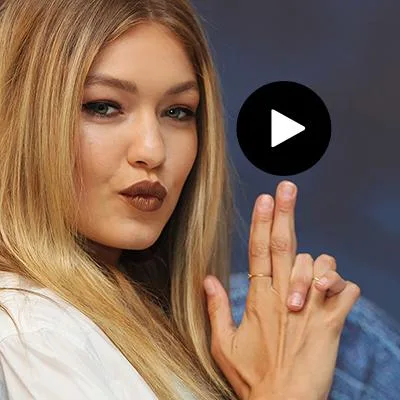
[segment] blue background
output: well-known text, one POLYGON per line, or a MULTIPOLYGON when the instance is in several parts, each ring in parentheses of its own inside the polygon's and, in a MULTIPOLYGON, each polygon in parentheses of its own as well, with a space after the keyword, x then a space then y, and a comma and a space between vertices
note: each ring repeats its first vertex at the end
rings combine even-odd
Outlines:
POLYGON ((193 4, 199 12, 207 32, 222 84, 230 155, 240 175, 240 183, 235 187, 236 201, 247 224, 245 236, 235 235, 233 272, 248 271, 247 248, 251 214, 255 198, 262 193, 275 193, 276 185, 285 178, 269 175, 255 168, 242 153, 236 138, 236 119, 242 104, 253 91, 266 83, 282 80, 294 81, 308 86, 323 99, 329 110, 332 122, 332 138, 328 150, 316 166, 302 174, 287 177, 299 186, 299 196, 296 211, 296 226, 299 244, 298 252, 309 252, 315 257, 324 252, 335 256, 340 274, 360 285, 363 295, 385 310, 396 320, 400 322, 400 308, 397 300, 400 278, 398 255, 400 232, 400 163, 399 158, 400 136, 398 129, 400 121, 400 55, 400 22, 400 2, 374 1, 334 1, 194 0, 193 4))

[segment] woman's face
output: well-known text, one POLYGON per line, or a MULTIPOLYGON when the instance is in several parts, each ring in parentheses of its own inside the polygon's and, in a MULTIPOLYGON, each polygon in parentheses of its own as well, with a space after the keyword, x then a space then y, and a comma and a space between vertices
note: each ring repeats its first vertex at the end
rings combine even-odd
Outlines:
POLYGON ((79 206, 79 232, 88 238, 98 256, 103 261, 116 265, 122 249, 142 250, 151 246, 159 237, 177 203, 186 179, 195 161, 197 150, 196 112, 200 100, 194 69, 180 42, 163 26, 156 24, 142 24, 135 27, 106 48, 99 54, 88 75, 81 114, 81 129, 79 138, 81 170, 84 188, 79 206), (152 212, 141 211, 132 206, 120 192, 133 184, 143 180, 159 181, 168 191, 161 208, 152 212), (117 84, 117 80, 126 82, 117 84))

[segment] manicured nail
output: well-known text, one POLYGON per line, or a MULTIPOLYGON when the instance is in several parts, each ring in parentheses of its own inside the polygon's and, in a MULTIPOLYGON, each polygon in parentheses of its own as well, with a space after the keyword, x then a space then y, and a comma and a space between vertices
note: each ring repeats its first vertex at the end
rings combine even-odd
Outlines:
POLYGON ((300 293, 296 292, 292 294, 290 298, 290 304, 293 306, 301 306, 302 304, 302 295, 300 293))
POLYGON ((282 185, 281 189, 281 193, 283 198, 288 200, 292 198, 295 192, 295 188, 293 184, 290 183, 286 183, 282 185))
POLYGON ((205 290, 208 295, 214 295, 216 292, 215 286, 213 282, 209 279, 205 279, 204 284, 205 290))
POLYGON ((259 200, 258 205, 259 210, 263 212, 268 211, 272 208, 272 201, 271 197, 263 194, 259 200))

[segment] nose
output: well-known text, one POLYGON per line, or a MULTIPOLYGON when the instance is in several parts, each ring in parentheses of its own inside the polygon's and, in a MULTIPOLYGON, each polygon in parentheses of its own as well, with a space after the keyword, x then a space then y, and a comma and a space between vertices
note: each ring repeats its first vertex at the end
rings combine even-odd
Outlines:
POLYGON ((143 167, 144 164, 148 169, 152 169, 162 164, 165 160, 166 153, 165 146, 159 122, 157 117, 153 110, 139 113, 129 128, 131 133, 130 137, 132 138, 128 156, 128 160, 130 164, 139 167, 143 167))

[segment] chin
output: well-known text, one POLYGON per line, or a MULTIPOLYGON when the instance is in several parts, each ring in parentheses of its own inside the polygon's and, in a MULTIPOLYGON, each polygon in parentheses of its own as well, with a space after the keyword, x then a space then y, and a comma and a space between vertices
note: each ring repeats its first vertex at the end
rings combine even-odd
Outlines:
POLYGON ((146 250, 152 246, 155 242, 154 240, 154 242, 141 244, 142 245, 135 244, 128 247, 121 247, 121 249, 126 250, 146 250))
POLYGON ((143 236, 139 234, 140 235, 134 235, 137 237, 132 237, 130 238, 125 236, 124 241, 117 247, 125 250, 145 250, 151 247, 157 241, 160 236, 161 232, 154 232, 154 234, 147 234, 147 235, 142 232, 143 236))

